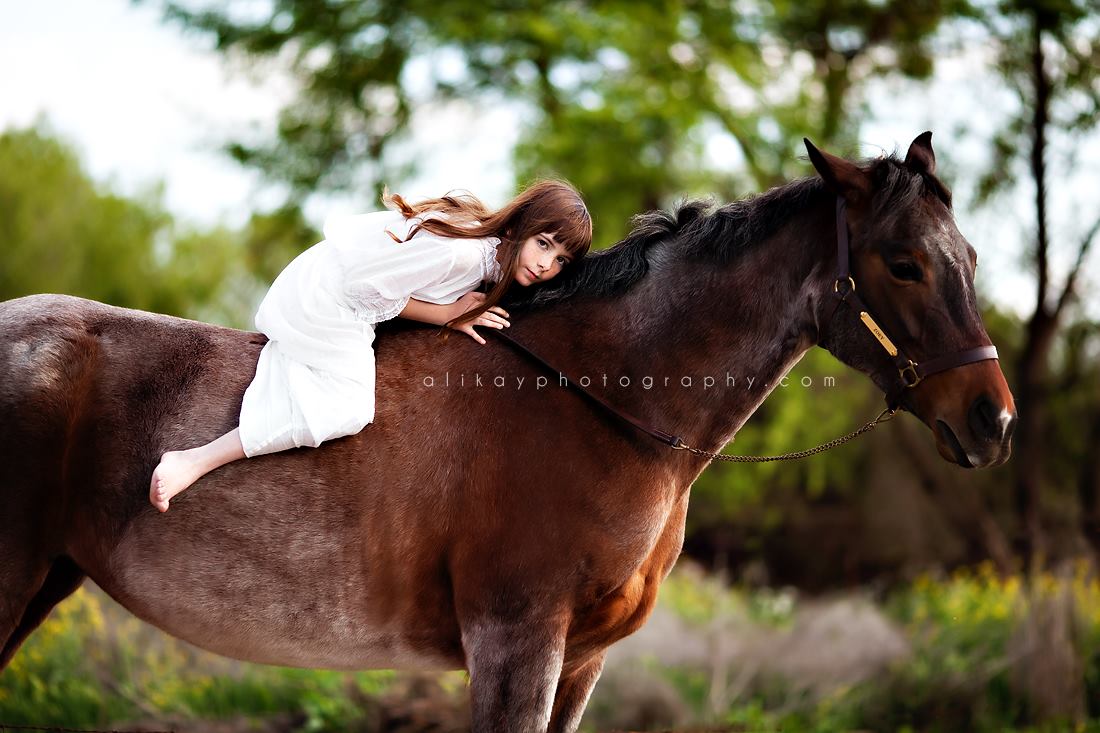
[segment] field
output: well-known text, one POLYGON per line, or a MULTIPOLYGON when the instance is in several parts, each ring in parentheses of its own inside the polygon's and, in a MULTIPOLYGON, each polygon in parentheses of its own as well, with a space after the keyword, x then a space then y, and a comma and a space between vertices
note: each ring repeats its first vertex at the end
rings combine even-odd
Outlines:
MULTIPOLYGON (((881 594, 865 590, 808 599, 790 590, 730 588, 684 560, 663 585, 658 608, 642 631, 614 646, 581 728, 585 730, 699 728, 739 731, 1064 731, 1100 731, 1100 583, 1081 565, 1025 583, 1018 577, 1000 578, 986 565, 941 578, 923 577, 905 587, 881 594)), ((415 674, 381 671, 350 673, 272 667, 229 661, 168 637, 132 617, 90 583, 56 609, 0 676, 0 726, 25 724, 183 731, 451 731, 468 727, 464 673, 415 674)))

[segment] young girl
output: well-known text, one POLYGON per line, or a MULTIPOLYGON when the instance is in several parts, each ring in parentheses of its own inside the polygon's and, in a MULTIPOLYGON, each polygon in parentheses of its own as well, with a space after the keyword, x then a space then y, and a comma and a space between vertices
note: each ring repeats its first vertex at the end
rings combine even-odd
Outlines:
POLYGON ((260 353, 255 376, 244 395, 238 427, 202 447, 164 453, 151 478, 150 501, 162 512, 169 510, 169 500, 211 470, 234 460, 302 446, 316 447, 324 441, 358 432, 373 420, 375 411, 374 323, 398 316, 459 330, 485 344, 473 326, 508 327, 508 313, 496 304, 513 282, 524 287, 549 280, 587 253, 592 238, 592 220, 579 193, 567 183, 552 180, 537 182, 496 212, 488 209, 474 196, 446 196, 409 205, 400 195, 382 195, 388 210, 331 220, 324 227, 325 239, 301 253, 280 273, 259 306, 254 325, 270 338, 260 353), (487 294, 472 292, 483 280, 495 283, 487 294))

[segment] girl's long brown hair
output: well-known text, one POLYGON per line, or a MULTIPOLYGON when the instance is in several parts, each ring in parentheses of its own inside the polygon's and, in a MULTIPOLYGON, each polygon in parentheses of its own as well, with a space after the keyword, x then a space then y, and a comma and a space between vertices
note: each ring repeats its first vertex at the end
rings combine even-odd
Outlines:
POLYGON ((484 303, 445 323, 441 338, 446 339, 450 328, 455 324, 475 318, 499 302, 514 280, 522 245, 530 237, 543 233, 552 233, 571 256, 571 260, 557 277, 587 254, 592 240, 592 220, 578 191, 566 181, 549 179, 535 182, 498 210, 489 210, 479 199, 468 192, 409 204, 399 195, 383 191, 383 202, 389 208, 401 212, 406 219, 433 211, 443 213, 447 219, 426 218, 410 230, 405 242, 422 229, 441 236, 463 238, 497 237, 500 241, 497 250, 497 260, 501 267, 501 277, 489 288, 484 303))

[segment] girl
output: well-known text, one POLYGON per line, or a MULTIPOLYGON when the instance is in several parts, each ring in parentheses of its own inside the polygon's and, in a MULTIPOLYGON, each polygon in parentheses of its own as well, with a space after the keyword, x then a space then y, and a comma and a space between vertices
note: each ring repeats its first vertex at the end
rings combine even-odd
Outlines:
POLYGON ((324 240, 301 253, 280 273, 259 306, 254 325, 270 338, 260 353, 255 376, 244 395, 238 427, 202 447, 164 453, 151 478, 150 500, 162 513, 169 509, 169 500, 211 470, 231 461, 300 446, 316 447, 324 441, 358 432, 375 418, 373 324, 398 316, 463 331, 482 344, 486 343, 473 326, 508 327, 508 313, 496 304, 513 282, 524 287, 549 280, 587 253, 592 237, 592 221, 580 194, 566 182, 547 180, 532 185, 498 211, 490 211, 475 196, 446 196, 409 205, 400 195, 382 194, 388 210, 327 221, 324 240), (472 290, 484 280, 494 283, 486 295, 472 290))

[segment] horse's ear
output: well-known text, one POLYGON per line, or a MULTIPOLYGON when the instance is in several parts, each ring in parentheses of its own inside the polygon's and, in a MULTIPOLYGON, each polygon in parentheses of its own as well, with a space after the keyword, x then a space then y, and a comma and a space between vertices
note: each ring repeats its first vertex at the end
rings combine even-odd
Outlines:
POLYGON ((842 196, 850 203, 857 203, 864 199, 871 192, 871 183, 868 175, 856 164, 818 149, 806 138, 803 138, 810 160, 828 188, 838 195, 842 196))
POLYGON ((915 172, 933 174, 935 170, 935 155, 931 143, 932 131, 926 131, 914 139, 908 151, 904 162, 906 166, 915 172))

